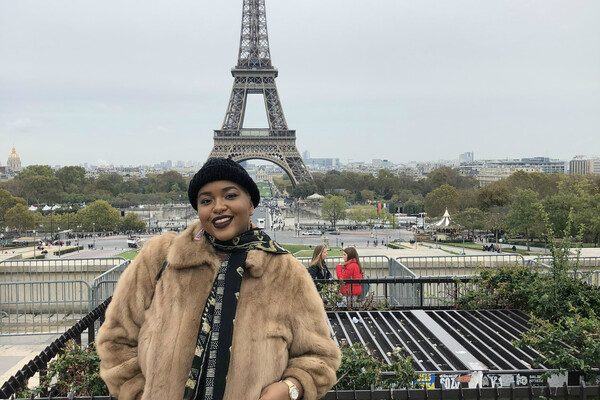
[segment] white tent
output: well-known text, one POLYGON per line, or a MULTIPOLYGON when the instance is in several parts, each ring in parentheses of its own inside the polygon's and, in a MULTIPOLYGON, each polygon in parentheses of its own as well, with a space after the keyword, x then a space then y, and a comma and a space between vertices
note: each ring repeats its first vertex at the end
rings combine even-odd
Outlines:
POLYGON ((307 197, 307 200, 321 200, 325 197, 317 193, 315 193, 307 197))
POLYGON ((439 226, 444 227, 449 226, 451 221, 450 215, 447 209, 446 209, 444 214, 441 220, 436 223, 435 226, 439 226))
POLYGON ((33 206, 33 205, 28 208, 30 212, 31 211, 37 211, 38 207, 37 206, 33 206))

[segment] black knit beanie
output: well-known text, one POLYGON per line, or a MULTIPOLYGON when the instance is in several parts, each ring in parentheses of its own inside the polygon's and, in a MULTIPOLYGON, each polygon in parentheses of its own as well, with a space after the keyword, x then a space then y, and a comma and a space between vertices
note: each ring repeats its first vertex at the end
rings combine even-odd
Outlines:
POLYGON ((222 158, 210 158, 194 176, 190 182, 188 190, 188 194, 189 200, 193 208, 197 211, 197 201, 199 190, 206 184, 214 181, 223 180, 227 180, 238 184, 248 192, 251 198, 254 207, 257 207, 260 201, 260 194, 257 186, 244 168, 236 162, 230 159, 222 158))

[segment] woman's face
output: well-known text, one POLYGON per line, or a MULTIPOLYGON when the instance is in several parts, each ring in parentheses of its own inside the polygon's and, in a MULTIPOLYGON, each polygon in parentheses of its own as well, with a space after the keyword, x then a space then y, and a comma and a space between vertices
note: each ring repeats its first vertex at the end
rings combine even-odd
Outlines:
POLYGON ((343 261, 346 262, 347 262, 348 258, 348 254, 344 252, 343 255, 343 261))
POLYGON ((322 252, 321 253, 321 259, 324 260, 326 259, 328 254, 327 249, 328 248, 324 248, 322 252))
POLYGON ((237 184, 230 181, 222 180, 211 182, 200 188, 198 196, 198 215, 204 230, 211 235, 216 238, 223 241, 229 240, 248 230, 250 222, 250 217, 254 212, 254 207, 247 191, 237 184))

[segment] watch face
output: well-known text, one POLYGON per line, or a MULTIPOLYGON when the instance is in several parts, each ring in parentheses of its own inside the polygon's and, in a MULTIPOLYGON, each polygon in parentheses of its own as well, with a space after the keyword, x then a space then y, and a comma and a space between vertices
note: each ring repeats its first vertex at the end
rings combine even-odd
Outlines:
POLYGON ((294 400, 298 399, 299 395, 299 392, 297 388, 295 387, 294 387, 290 389, 291 398, 294 400))

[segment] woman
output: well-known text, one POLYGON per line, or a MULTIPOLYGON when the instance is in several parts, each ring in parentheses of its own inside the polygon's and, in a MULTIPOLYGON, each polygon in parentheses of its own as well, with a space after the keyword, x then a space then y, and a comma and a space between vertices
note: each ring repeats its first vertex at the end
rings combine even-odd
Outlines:
POLYGON ((258 187, 240 165, 229 159, 210 159, 191 180, 188 192, 190 203, 198 212, 199 221, 180 235, 170 232, 149 241, 120 279, 98 336, 97 345, 101 361, 100 372, 112 395, 122 399, 256 399, 260 400, 313 399, 321 398, 334 385, 341 354, 331 338, 321 299, 304 266, 249 221, 260 199, 258 187))
MULTIPOLYGON (((326 260, 328 253, 327 248, 322 245, 317 245, 314 250, 311 262, 308 271, 313 280, 331 280, 331 274, 326 264, 326 260)), ((317 284, 317 289, 321 292, 322 286, 317 284)))
MULTIPOLYGON (((359 259, 358 253, 354 247, 349 247, 344 250, 343 257, 344 263, 336 266, 336 270, 337 278, 346 281, 352 279, 363 279, 363 271, 359 259)), ((340 286, 341 295, 348 296, 347 299, 352 300, 357 300, 362 293, 362 284, 349 284, 345 283, 340 286)))

